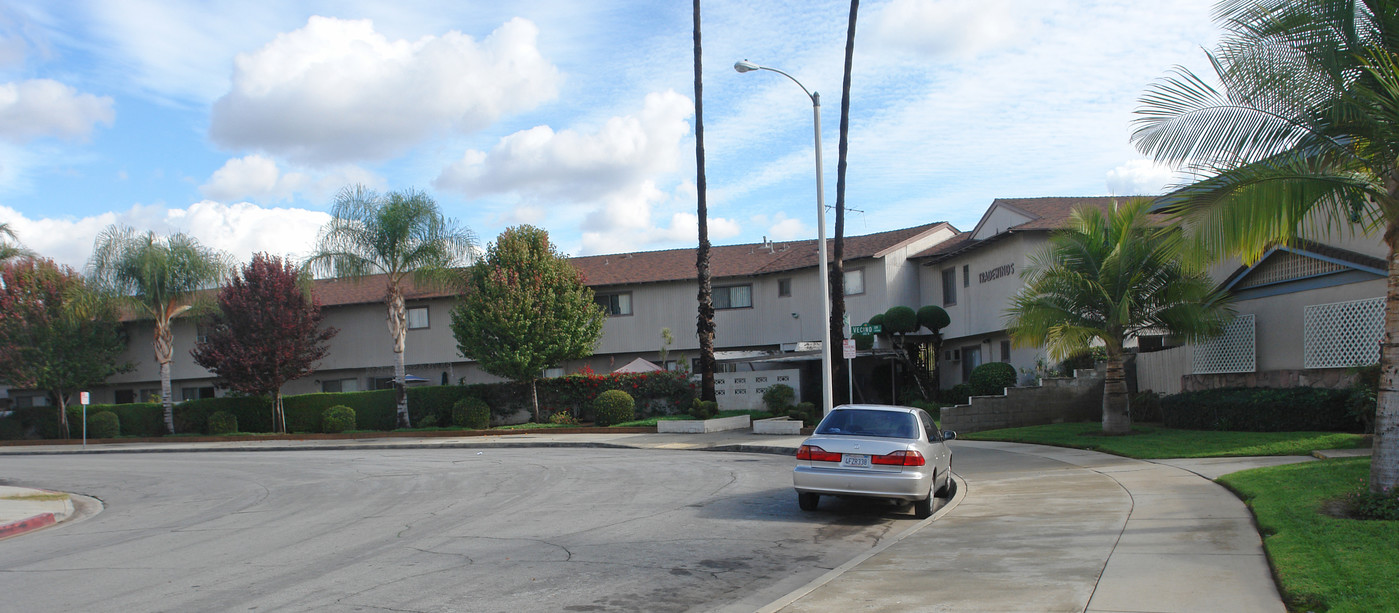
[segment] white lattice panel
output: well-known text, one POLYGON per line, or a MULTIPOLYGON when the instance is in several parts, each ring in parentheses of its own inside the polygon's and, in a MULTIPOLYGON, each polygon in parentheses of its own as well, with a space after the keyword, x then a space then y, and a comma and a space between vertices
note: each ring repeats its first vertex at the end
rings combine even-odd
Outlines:
POLYGON ((1260 264, 1241 282, 1235 286, 1236 290, 1268 284, 1310 277, 1347 270, 1345 266, 1327 261, 1290 252, 1278 252, 1260 264))
POLYGON ((1304 338, 1304 368, 1337 368, 1371 364, 1377 362, 1380 356, 1379 343, 1382 339, 1384 322, 1384 297, 1310 306, 1305 308, 1304 338))
POLYGON ((1193 353, 1193 374, 1233 373, 1256 372, 1255 318, 1254 314, 1243 314, 1236 317, 1224 330, 1220 335, 1209 341, 1195 346, 1193 353))

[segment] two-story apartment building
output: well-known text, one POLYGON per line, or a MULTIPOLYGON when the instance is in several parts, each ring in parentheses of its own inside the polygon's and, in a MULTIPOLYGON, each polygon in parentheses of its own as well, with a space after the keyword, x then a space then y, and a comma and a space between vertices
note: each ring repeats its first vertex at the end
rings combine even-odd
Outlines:
MULTIPOLYGON (((819 397, 819 343, 823 326, 815 240, 716 246, 711 249, 711 262, 717 330, 715 344, 722 371, 780 369, 796 372, 788 381, 806 397, 819 397)), ((561 365, 546 375, 576 372, 586 366, 599 373, 611 372, 639 357, 673 368, 697 358, 695 248, 578 257, 571 259, 609 316, 593 356, 561 365), (662 329, 669 329, 674 342, 664 347, 662 329)), ((285 394, 374 389, 390 385, 395 361, 385 315, 383 277, 372 277, 359 282, 339 279, 316 280, 311 291, 323 304, 326 325, 340 329, 317 373, 285 385, 285 394)), ((956 229, 943 222, 846 238, 845 272, 847 307, 852 321, 861 322, 895 304, 912 304, 919 295, 917 269, 908 258, 958 234, 956 229)), ((498 381, 458 353, 450 327, 450 313, 457 300, 449 292, 407 288, 408 321, 405 362, 412 381, 434 384, 498 381)), ((128 322, 130 343, 123 359, 137 365, 135 370, 114 377, 91 394, 94 403, 143 401, 159 394, 159 370, 149 343, 153 333, 151 321, 128 322)), ((172 392, 176 401, 215 395, 214 377, 189 357, 201 331, 195 319, 181 318, 174 321, 175 357, 171 370, 172 392)), ((42 392, 11 389, 10 396, 19 407, 45 403, 42 392)))

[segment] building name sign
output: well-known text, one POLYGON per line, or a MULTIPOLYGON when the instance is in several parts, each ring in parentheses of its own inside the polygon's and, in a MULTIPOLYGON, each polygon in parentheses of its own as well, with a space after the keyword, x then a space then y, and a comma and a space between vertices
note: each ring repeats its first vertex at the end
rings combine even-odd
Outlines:
POLYGON ((1015 272, 1014 264, 1012 263, 997 267, 993 269, 979 273, 979 283, 985 283, 997 279, 1013 275, 1015 272))

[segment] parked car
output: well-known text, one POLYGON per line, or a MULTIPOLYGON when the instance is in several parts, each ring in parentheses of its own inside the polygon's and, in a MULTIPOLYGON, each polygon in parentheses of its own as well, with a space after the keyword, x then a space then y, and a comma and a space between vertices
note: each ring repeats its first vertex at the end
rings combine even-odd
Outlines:
POLYGON ((939 432, 929 414, 918 408, 882 405, 843 405, 834 408, 817 426, 814 435, 805 440, 799 449, 793 480, 800 508, 808 511, 816 509, 821 495, 885 498, 912 502, 915 516, 925 518, 931 516, 933 497, 947 497, 951 491, 950 450, 945 442, 955 438, 955 431, 939 432))

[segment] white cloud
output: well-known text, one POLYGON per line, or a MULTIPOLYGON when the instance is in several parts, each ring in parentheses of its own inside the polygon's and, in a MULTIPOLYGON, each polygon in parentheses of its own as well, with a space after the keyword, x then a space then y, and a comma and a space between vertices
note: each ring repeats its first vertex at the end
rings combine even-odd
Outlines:
POLYGON ((72 87, 49 79, 34 79, 25 81, 0 84, 0 138, 19 143, 49 136, 72 139, 81 139, 90 135, 96 123, 112 126, 115 115, 112 98, 81 93, 72 87))
POLYGON ((969 58, 1024 36, 1022 24, 1027 22, 1023 3, 1012 3, 1005 0, 893 0, 874 15, 871 38, 876 46, 912 52, 933 57, 954 57, 969 58))
POLYGON ((800 240, 812 238, 815 234, 815 228, 804 223, 798 219, 787 217, 785 213, 778 212, 773 218, 767 234, 772 240, 800 240))
POLYGON ((184 232, 196 237, 202 244, 229 252, 240 261, 247 261, 255 252, 266 252, 275 255, 302 257, 312 252, 317 231, 331 217, 323 212, 291 208, 266 208, 250 203, 227 205, 211 201, 200 201, 180 210, 154 205, 135 205, 126 211, 105 213, 81 218, 28 218, 14 209, 0 206, 0 219, 5 219, 25 246, 41 255, 81 270, 88 260, 96 236, 110 225, 117 224, 164 234, 184 232))
POLYGON ((357 166, 345 166, 330 172, 317 175, 299 171, 282 172, 274 159, 255 154, 229 160, 211 175, 208 181, 199 188, 203 195, 214 200, 225 202, 241 199, 249 199, 264 203, 290 200, 299 195, 308 201, 324 201, 346 185, 363 184, 373 189, 382 189, 385 185, 384 179, 357 166))
POLYGON ((485 127, 503 115, 528 109, 556 96, 561 73, 537 50, 537 28, 529 21, 517 18, 507 22, 479 42, 457 31, 413 40, 391 40, 374 30, 373 22, 313 16, 302 29, 280 35, 256 52, 236 56, 231 90, 214 104, 209 134, 218 145, 238 149, 259 149, 305 163, 328 163, 389 158, 444 130, 473 131, 485 127))
POLYGON ((1171 168, 1155 164, 1149 160, 1132 160, 1118 166, 1106 174, 1106 184, 1110 195, 1128 196, 1143 195, 1157 195, 1163 193, 1167 185, 1173 182, 1174 174, 1171 168))

